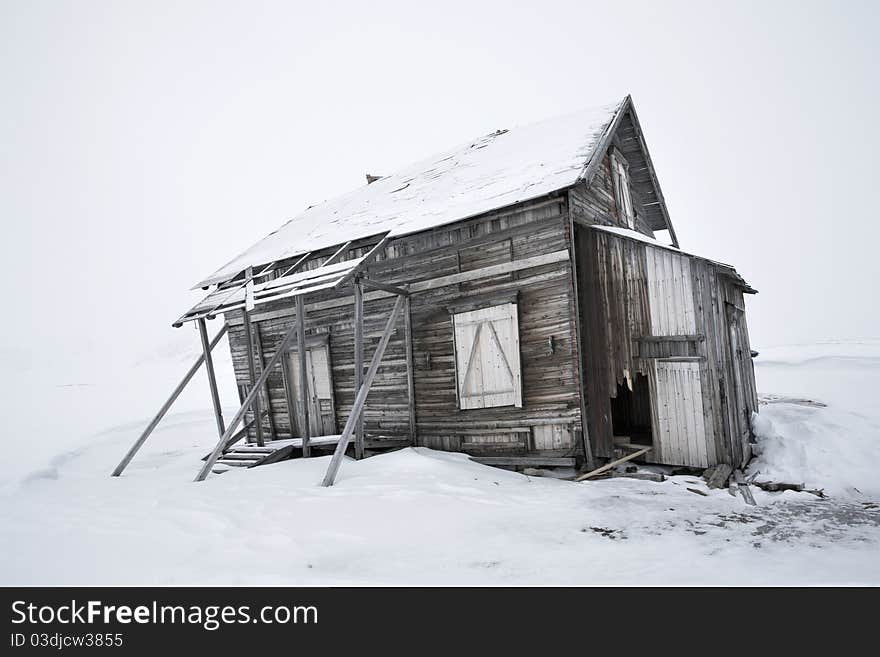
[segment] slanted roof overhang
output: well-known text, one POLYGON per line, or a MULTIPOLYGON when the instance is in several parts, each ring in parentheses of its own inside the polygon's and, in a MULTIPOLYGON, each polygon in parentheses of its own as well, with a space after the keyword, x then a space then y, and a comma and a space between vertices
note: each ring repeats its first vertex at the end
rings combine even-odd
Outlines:
MULTIPOLYGON (((353 279, 367 263, 371 261, 385 245, 387 237, 383 234, 378 242, 366 255, 348 260, 334 261, 350 247, 351 242, 344 243, 324 264, 312 269, 290 273, 259 283, 255 282, 271 272, 276 263, 270 263, 257 274, 235 279, 219 286, 181 316, 172 326, 179 327, 186 322, 201 319, 213 319, 216 315, 245 308, 250 310, 257 306, 280 300, 341 288, 353 279)), ((307 260, 309 254, 305 254, 296 264, 300 264, 307 260)), ((295 265, 287 270, 294 269, 295 265)))
POLYGON ((758 291, 749 285, 733 266, 696 254, 685 251, 675 246, 664 244, 644 234, 634 230, 620 227, 595 224, 588 226, 592 229, 601 232, 608 233, 621 238, 640 242, 653 247, 669 250, 684 255, 702 260, 711 264, 719 274, 733 280, 735 284, 742 289, 744 293, 757 295, 758 291))

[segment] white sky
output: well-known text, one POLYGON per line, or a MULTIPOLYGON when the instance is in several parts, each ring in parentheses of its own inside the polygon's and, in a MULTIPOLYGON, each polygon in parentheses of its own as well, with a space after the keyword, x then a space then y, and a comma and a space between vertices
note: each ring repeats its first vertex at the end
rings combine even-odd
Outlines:
POLYGON ((875 121, 880 112, 877 72, 880 4, 873 2, 527 2, 318 2, 60 2, 0 0, 0 209, 5 285, 0 367, 57 357, 68 363, 134 360, 184 337, 197 343, 191 328, 169 328, 193 296, 186 289, 303 208, 363 184, 365 172, 381 174, 489 131, 610 102, 632 93, 682 247, 731 263, 762 293, 747 300, 753 345, 877 336, 878 211, 873 176, 880 147, 875 121))

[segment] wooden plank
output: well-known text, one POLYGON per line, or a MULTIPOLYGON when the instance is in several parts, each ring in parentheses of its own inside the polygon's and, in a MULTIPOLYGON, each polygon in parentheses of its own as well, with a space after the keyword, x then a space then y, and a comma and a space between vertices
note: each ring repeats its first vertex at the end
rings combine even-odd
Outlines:
POLYGON ((489 457, 471 456, 470 460, 486 465, 533 466, 537 465, 563 467, 574 467, 576 464, 576 458, 572 457, 547 457, 536 455, 532 456, 505 456, 489 457))
POLYGON ((303 457, 310 457, 310 451, 309 438, 311 434, 309 401, 310 399, 308 382, 307 361, 307 348, 305 336, 305 308, 303 296, 296 296, 296 321, 295 325, 297 336, 297 348, 299 364, 299 382, 302 401, 303 447, 303 457))
POLYGON ((398 296, 379 343, 377 347, 363 382, 359 389, 351 412, 322 483, 324 487, 332 486, 351 437, 357 420, 357 415, 360 414, 388 343, 394 331, 396 321, 401 311, 405 297, 398 296))
POLYGON ((405 348, 407 380, 407 397, 409 408, 409 417, 410 439, 413 445, 418 445, 416 408, 414 376, 413 337, 412 333, 411 300, 407 295, 405 302, 404 310, 405 348))
POLYGON ((711 473, 707 479, 707 486, 711 489, 717 489, 725 486, 732 472, 731 466, 727 464, 721 463, 714 467, 711 473))
POLYGON ((258 380, 248 393, 238 411, 202 468, 196 476, 195 481, 203 481, 211 471, 215 463, 225 448, 228 440, 244 417, 248 408, 252 403, 254 398, 272 370, 278 363, 293 339, 297 326, 293 326, 287 332, 282 339, 275 353, 258 380))
POLYGON ((277 278, 283 278, 295 272, 302 264, 308 260, 311 255, 311 252, 308 252, 303 255, 297 260, 277 278))
POLYGON ((575 478, 575 481, 582 481, 608 470, 620 464, 636 458, 646 453, 652 449, 652 447, 645 447, 633 453, 621 458, 615 460, 607 464, 575 478))
MULTIPOLYGON (((202 353, 197 359, 145 429, 113 471, 111 476, 120 476, 125 469, 173 404, 201 366, 205 359, 202 353)), ((210 343, 208 352, 212 350, 226 333, 229 325, 224 325, 210 343)))
POLYGON ((381 253, 389 239, 386 232, 386 236, 381 239, 371 250, 364 255, 358 267, 353 269, 344 275, 335 285, 335 289, 338 289, 344 285, 360 271, 363 267, 374 259, 380 253, 381 253))
POLYGON ((366 286, 385 291, 391 294, 402 296, 409 296, 409 291, 404 288, 362 277, 362 283, 366 286))
MULTIPOLYGON (((360 279, 356 278, 354 285, 354 298, 355 302, 354 313, 354 390, 359 390, 362 384, 364 371, 363 365, 364 343, 364 323, 363 288, 360 279)), ((355 432, 355 458, 361 460, 364 456, 364 429, 363 414, 359 413, 356 419, 355 432)))
POLYGON ((205 319, 200 317, 197 322, 203 351, 203 356, 205 362, 213 408, 219 436, 221 436, 225 433, 225 429, 218 389, 216 380, 214 367, 205 319))
POLYGON ((349 241, 344 244, 326 260, 320 265, 323 267, 332 264, 344 255, 351 248, 352 241, 349 241))
MULTIPOLYGON (((222 307, 227 301, 244 288, 256 278, 260 278, 266 275, 271 271, 275 264, 274 261, 265 267, 257 275, 253 275, 253 270, 251 266, 245 271, 251 274, 246 274, 242 282, 230 290, 230 292, 208 310, 200 313, 193 314, 195 309, 201 306, 205 302, 205 298, 172 324, 175 328, 179 328, 184 322, 202 318, 210 319, 214 319, 218 309, 222 307)), ((213 294, 220 290, 220 286, 213 294)))

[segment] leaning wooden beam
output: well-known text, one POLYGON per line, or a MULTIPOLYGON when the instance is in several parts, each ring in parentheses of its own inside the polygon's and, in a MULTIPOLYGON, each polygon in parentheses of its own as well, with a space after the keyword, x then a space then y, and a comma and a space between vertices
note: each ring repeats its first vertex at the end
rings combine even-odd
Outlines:
POLYGON ((403 307, 405 297, 398 296, 379 343, 371 361, 363 382, 357 393, 352 409, 322 483, 324 487, 332 486, 348 445, 351 439, 358 416, 361 412, 387 346, 391 336, 394 332, 397 319, 403 307))
POLYGON ((297 344, 299 367, 299 384, 302 403, 302 419, 303 429, 302 438, 303 442, 302 447, 303 457, 310 457, 310 429, 309 404, 310 400, 308 383, 307 358, 305 335, 305 310, 304 297, 300 294, 296 299, 296 320, 297 344))
MULTIPOLYGON (((363 382, 364 322, 363 288, 359 278, 355 278, 354 287, 354 298, 355 302, 354 311, 354 389, 359 390, 363 382)), ((364 455, 364 430, 363 415, 361 411, 356 419, 355 430, 355 459, 362 459, 364 455)))
POLYGON ((362 280, 363 284, 369 287, 382 290, 400 296, 409 296, 409 290, 400 287, 364 278, 362 280))
POLYGON ((202 468, 196 476, 195 481, 203 481, 212 469, 217 460, 224 450, 227 442, 245 415, 248 409, 259 392, 259 388, 264 384, 270 373, 278 363, 292 341, 296 331, 296 325, 293 325, 284 336, 275 353, 258 380, 254 384, 243 401, 239 410, 235 415, 202 468))
POLYGON ((414 446, 418 444, 414 382, 414 368, 411 305, 410 297, 406 297, 404 310, 405 346, 405 350, 407 373, 407 384, 409 412, 409 424, 411 441, 414 446))
POLYGON ((350 249, 352 242, 353 241, 349 241, 344 244, 326 260, 321 264, 322 267, 331 264, 335 262, 350 249))
MULTIPOLYGON (((124 470, 162 419, 186 386, 204 362, 204 353, 196 361, 169 397, 113 472, 111 476, 120 476, 124 470)), ((224 325, 209 345, 209 351, 213 349, 221 339, 228 329, 228 325, 224 325)))
POLYGON ((587 479, 610 469, 619 464, 629 461, 646 453, 653 448, 649 446, 632 453, 626 456, 611 462, 607 464, 575 478, 574 481, 581 481, 587 479))
POLYGON ((198 325, 210 390, 215 417, 218 429, 218 435, 222 436, 225 432, 225 428, 224 423, 217 385, 211 349, 208 338, 206 323, 204 318, 198 319, 198 325))

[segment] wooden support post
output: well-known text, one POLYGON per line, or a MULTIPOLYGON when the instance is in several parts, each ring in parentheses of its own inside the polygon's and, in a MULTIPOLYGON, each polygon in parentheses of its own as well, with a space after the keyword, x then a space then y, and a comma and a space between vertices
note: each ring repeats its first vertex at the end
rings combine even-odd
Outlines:
POLYGON ((225 432, 225 428, 216 380, 211 349, 208 338, 206 323, 204 318, 199 318, 198 325, 210 390, 215 417, 218 429, 218 435, 222 436, 225 432))
MULTIPOLYGON (((354 284, 354 390, 358 391, 363 383, 364 325, 363 287, 360 278, 356 278, 354 284)), ((363 415, 361 411, 356 419, 355 430, 355 459, 362 459, 364 455, 364 430, 363 415)))
POLYGON ((415 392, 414 387, 414 368, 411 306, 410 297, 406 297, 404 309, 405 335, 405 350, 407 373, 407 382, 409 413, 409 420, 410 438, 414 446, 418 445, 415 392))
POLYGON ((308 381, 306 344, 305 337, 305 307, 303 295, 297 295, 296 300, 296 323, 297 343, 299 366, 299 384, 302 401, 303 442, 302 447, 303 457, 310 457, 310 452, 309 438, 311 438, 309 405, 310 399, 308 381))
MULTIPOLYGON (((162 419, 186 386, 201 366, 205 359, 203 353, 196 361, 186 374, 134 444, 114 470, 111 476, 120 476, 124 470, 162 419)), ((228 330, 228 326, 224 324, 222 328, 210 343, 208 352, 212 350, 228 330)))
POLYGON ((373 356, 363 382, 357 393, 352 410, 338 443, 330 464, 321 485, 327 487, 333 485, 337 473, 348 445, 352 436, 357 417, 361 412, 390 338, 394 331, 396 322, 403 306, 405 297, 398 296, 379 343, 373 356))
MULTIPOLYGON (((267 422, 270 440, 277 440, 277 435, 273 418, 269 390, 268 379, 261 389, 264 396, 267 414, 267 422)), ((254 343, 256 359, 259 364, 259 370, 261 374, 265 365, 262 345, 261 332, 259 323, 255 322, 253 326, 254 343)))
POLYGON ((292 341, 296 330, 296 326, 290 328, 283 338, 277 350, 259 378, 254 384, 245 398, 239 410, 228 425, 225 433, 220 439, 214 449, 197 475, 194 481, 201 481, 205 479, 222 453, 226 446, 227 442, 234 433, 236 428, 244 417, 249 407, 258 393, 260 388, 268 377, 270 373, 278 363, 292 341))
MULTIPOLYGON (((246 307, 243 311, 245 337, 247 356, 249 392, 254 388, 254 381, 256 377, 255 370, 254 354, 252 330, 250 315, 246 307)), ((262 428, 262 417, 259 393, 253 399, 251 410, 255 419, 255 431, 257 444, 264 447, 264 442, 262 428)))

